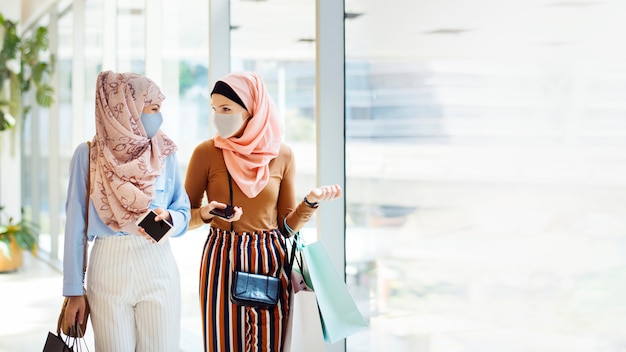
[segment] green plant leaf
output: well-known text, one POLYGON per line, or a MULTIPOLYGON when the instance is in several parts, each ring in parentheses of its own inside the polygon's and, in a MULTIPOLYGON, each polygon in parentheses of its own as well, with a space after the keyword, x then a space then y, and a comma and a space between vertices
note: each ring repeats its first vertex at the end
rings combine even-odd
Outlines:
POLYGON ((28 234, 20 233, 22 234, 15 234, 15 239, 19 247, 24 249, 31 250, 35 247, 36 243, 35 238, 28 234))
POLYGON ((5 19, 3 23, 4 31, 4 35, 2 49, 0 52, 0 57, 5 61, 17 58, 18 54, 20 50, 20 45, 21 41, 17 33, 17 27, 15 22, 5 19))
MULTIPOLYGON (((30 90, 31 80, 29 79, 27 80, 23 80, 21 86, 21 90, 24 92, 26 92, 30 90)), ((24 78, 19 78, 22 79, 24 78)))
POLYGON ((22 208, 22 219, 15 224, 12 217, 9 217, 8 222, 0 225, 0 243, 4 243, 6 251, 10 252, 11 238, 15 239, 17 246, 23 249, 33 251, 37 245, 37 238, 39 231, 39 226, 35 223, 23 217, 24 213, 22 208))
MULTIPOLYGON (((0 26, 3 30, 0 39, 0 87, 5 87, 6 81, 11 80, 10 92, 4 92, 0 96, 8 95, 7 100, 12 102, 9 111, 10 115, 7 115, 7 111, 0 112, 0 131, 12 128, 17 124, 10 119, 11 115, 17 120, 26 118, 31 108, 30 99, 21 99, 24 94, 34 94, 36 104, 45 107, 49 107, 53 104, 54 90, 49 83, 50 77, 54 70, 55 58, 49 51, 49 36, 48 29, 44 26, 39 26, 33 30, 24 32, 21 37, 18 32, 17 23, 9 20, 0 13, 0 26)), ((1 106, 6 106, 5 102, 0 102, 1 106)))
POLYGON ((43 107, 48 107, 52 105, 53 101, 53 97, 54 89, 50 86, 46 84, 43 84, 37 88, 36 95, 36 99, 38 104, 43 107))
POLYGON ((38 27, 35 33, 34 40, 33 39, 34 44, 33 46, 36 51, 45 51, 48 49, 49 43, 48 31, 46 27, 41 26, 39 27, 38 27))
POLYGON ((15 120, 14 119, 11 115, 4 112, 5 111, 0 110, 0 131, 1 131, 12 128, 15 124, 15 120))
POLYGON ((45 74, 49 73, 49 67, 48 63, 44 62, 38 62, 32 69, 32 81, 36 83, 38 85, 44 80, 45 74))

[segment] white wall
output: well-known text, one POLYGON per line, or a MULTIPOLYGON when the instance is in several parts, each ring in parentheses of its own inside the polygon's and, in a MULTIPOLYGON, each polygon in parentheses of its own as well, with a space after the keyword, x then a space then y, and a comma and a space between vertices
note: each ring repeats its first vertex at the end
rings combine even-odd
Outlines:
MULTIPOLYGON (((21 0, 21 17, 20 24, 26 26, 30 25, 32 21, 34 21, 41 16, 41 14, 49 9, 52 4, 61 2, 57 0, 21 0)), ((9 2, 15 2, 15 0, 9 0, 9 2)), ((5 0, 1 0, 4 2, 5 0)))
POLYGON ((2 13, 4 17, 14 21, 19 20, 21 15, 20 6, 20 0, 2 0, 0 3, 0 13, 2 13))

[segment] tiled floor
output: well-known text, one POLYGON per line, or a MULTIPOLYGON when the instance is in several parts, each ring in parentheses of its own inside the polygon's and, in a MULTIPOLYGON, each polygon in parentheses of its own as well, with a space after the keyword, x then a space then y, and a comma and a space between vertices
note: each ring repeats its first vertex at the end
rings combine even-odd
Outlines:
MULTIPOLYGON (((58 270, 25 252, 23 267, 14 272, 0 273, 0 352, 23 352, 42 351, 48 331, 55 331, 58 316, 63 298, 61 297, 62 275, 58 270)), ((181 272, 182 296, 181 338, 180 351, 191 352, 202 350, 201 323, 197 299, 198 269, 201 252, 204 241, 204 230, 191 231, 181 238, 170 239, 181 272)), ((93 344, 93 334, 89 326, 86 338, 90 351, 95 351, 93 344)))

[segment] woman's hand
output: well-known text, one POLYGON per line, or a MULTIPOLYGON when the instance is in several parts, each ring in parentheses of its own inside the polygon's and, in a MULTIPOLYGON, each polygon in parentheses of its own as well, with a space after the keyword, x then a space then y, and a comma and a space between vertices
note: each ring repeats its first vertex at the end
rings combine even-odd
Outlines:
MULTIPOLYGON (((217 215, 209 213, 214 209, 224 209, 228 206, 226 204, 215 201, 210 201, 207 205, 201 208, 200 214, 202 219, 206 221, 210 220, 217 215)), ((235 211, 233 216, 228 219, 220 217, 223 220, 227 222, 233 222, 238 221, 241 217, 243 213, 243 209, 237 206, 232 207, 235 211)))
POLYGON ((172 223, 172 220, 171 215, 167 209, 159 208, 155 208, 157 209, 153 209, 154 211, 157 215, 154 220, 157 222, 162 220, 166 220, 167 222, 172 223))
MULTIPOLYGON (((157 215, 154 219, 155 222, 162 221, 160 220, 165 220, 171 224, 172 220, 171 215, 167 209, 159 208, 154 208, 156 209, 152 209, 157 215)), ((138 225, 138 230, 139 234, 145 238, 153 243, 154 243, 158 242, 148 234, 143 227, 139 226, 138 225)))
POLYGON ((86 303, 83 295, 79 296, 73 296, 69 297, 68 303, 66 307, 64 317, 65 325, 71 327, 78 323, 84 322, 85 316, 86 307, 86 303))
POLYGON ((336 184, 334 185, 329 185, 323 186, 310 190, 306 197, 307 201, 310 203, 317 203, 325 201, 330 201, 341 197, 342 193, 341 187, 336 184))

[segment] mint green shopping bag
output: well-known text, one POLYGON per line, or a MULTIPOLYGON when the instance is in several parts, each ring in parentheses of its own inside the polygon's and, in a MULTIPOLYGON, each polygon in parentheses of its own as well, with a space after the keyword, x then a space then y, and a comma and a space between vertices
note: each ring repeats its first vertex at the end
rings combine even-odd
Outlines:
POLYGON ((342 276, 335 268, 327 250, 320 240, 310 244, 300 243, 299 248, 302 254, 303 275, 308 286, 312 288, 317 299, 324 338, 327 343, 335 343, 353 334, 368 328, 368 324, 362 316, 345 283, 342 276))

